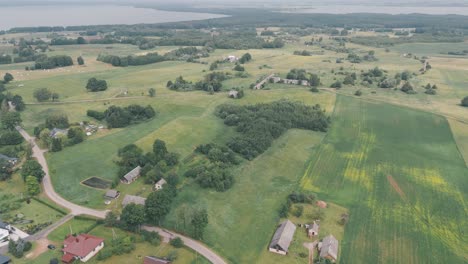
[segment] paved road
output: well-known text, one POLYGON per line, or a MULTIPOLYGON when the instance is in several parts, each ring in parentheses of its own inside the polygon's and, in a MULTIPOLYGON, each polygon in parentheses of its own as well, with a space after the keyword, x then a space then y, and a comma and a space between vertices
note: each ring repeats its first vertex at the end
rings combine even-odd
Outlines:
MULTIPOLYGON (((34 138, 29 135, 25 130, 18 126, 16 128, 25 139, 33 145, 33 157, 36 158, 39 163, 42 167, 45 173, 45 175, 42 182, 45 194, 53 201, 57 204, 70 210, 71 213, 39 233, 28 238, 28 240, 37 240, 45 237, 53 230, 70 219, 75 215, 89 215, 98 218, 103 219, 108 211, 100 211, 80 206, 72 203, 64 199, 56 193, 52 185, 49 173, 48 165, 44 156, 45 150, 40 149, 35 142, 34 138)), ((195 240, 189 238, 158 227, 146 226, 143 229, 151 231, 156 231, 163 237, 164 241, 168 242, 175 237, 180 237, 184 242, 186 246, 194 250, 214 264, 228 264, 223 259, 203 244, 195 240)), ((3 250, 0 247, 0 252, 3 250)))
POLYGON ((167 242, 176 237, 180 237, 186 246, 194 250, 214 264, 228 264, 223 259, 210 249, 208 247, 197 241, 181 235, 174 232, 163 229, 157 227, 147 226, 143 226, 143 229, 149 231, 155 231, 159 233, 162 237, 165 242, 167 242))

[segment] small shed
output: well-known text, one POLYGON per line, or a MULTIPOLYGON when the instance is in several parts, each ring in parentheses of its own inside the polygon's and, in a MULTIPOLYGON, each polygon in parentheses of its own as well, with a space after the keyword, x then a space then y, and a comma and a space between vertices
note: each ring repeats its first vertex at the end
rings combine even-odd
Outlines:
POLYGON ((156 191, 159 190, 160 190, 164 187, 162 186, 167 183, 165 179, 163 178, 161 178, 155 185, 154 187, 156 191))
POLYGON ((321 200, 320 200, 316 202, 316 205, 321 208, 327 208, 327 203, 321 200))
POLYGON ((318 236, 319 230, 319 225, 316 220, 315 222, 314 220, 313 224, 309 225, 308 229, 307 227, 308 237, 311 238, 314 236, 318 236))
POLYGON ((146 198, 145 198, 138 196, 129 195, 125 195, 125 196, 122 202, 122 206, 124 207, 131 203, 139 205, 145 205, 146 198))
POLYGON ((283 255, 285 255, 288 253, 288 249, 292 241, 296 228, 295 224, 288 220, 285 221, 279 225, 275 233, 269 246, 269 251, 272 252, 283 255))
POLYGON ((57 138, 63 136, 67 136, 68 133, 68 129, 64 129, 54 128, 54 130, 53 128, 51 132, 50 130, 50 137, 55 138, 57 138))
POLYGON ((129 184, 133 182, 140 176, 141 168, 142 167, 138 166, 132 170, 125 175, 121 180, 122 183, 129 184))
POLYGON ((231 90, 230 92, 229 90, 229 97, 232 98, 237 98, 238 96, 238 94, 239 92, 235 90, 231 90))
POLYGON ((238 58, 237 57, 233 55, 229 55, 225 60, 226 60, 232 63, 233 62, 237 62, 238 60, 238 58))
POLYGON ((110 199, 115 199, 119 197, 120 196, 120 192, 116 190, 108 190, 105 195, 105 198, 110 199))
POLYGON ((319 245, 320 255, 321 258, 325 258, 330 260, 332 261, 336 261, 338 257, 338 240, 332 235, 328 235, 330 236, 325 237, 319 245))

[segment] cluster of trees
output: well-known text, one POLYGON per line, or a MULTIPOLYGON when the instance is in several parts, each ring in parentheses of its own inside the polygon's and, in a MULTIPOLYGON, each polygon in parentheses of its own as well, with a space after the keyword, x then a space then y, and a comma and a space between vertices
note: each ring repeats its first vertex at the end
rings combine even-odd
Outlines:
POLYGON ((294 51, 293 55, 294 53, 294 55, 303 56, 311 56, 312 54, 312 52, 305 50, 301 51, 294 51))
MULTIPOLYGON (((279 210, 279 215, 284 218, 288 217, 291 207, 293 204, 304 203, 313 204, 316 198, 315 194, 307 193, 300 193, 294 192, 288 195, 286 203, 282 204, 279 210)), ((296 206, 294 211, 293 212, 296 217, 300 217, 301 216, 303 211, 303 207, 301 206, 296 206)))
POLYGON ((75 39, 71 38, 61 37, 53 38, 51 41, 50 45, 76 45, 87 44, 87 42, 84 38, 80 36, 75 39))
POLYGON ((431 95, 435 95, 437 94, 436 89, 437 91, 437 87, 434 83, 432 86, 429 82, 424 88, 425 88, 425 93, 431 95))
POLYGON ((280 136, 290 128, 296 128, 307 129, 317 131, 327 131, 330 121, 329 117, 325 116, 325 111, 318 105, 312 106, 308 106, 302 103, 285 100, 281 100, 272 103, 241 106, 238 105, 224 104, 218 107, 216 111, 216 115, 224 120, 224 123, 229 126, 235 126, 241 135, 234 138, 229 141, 228 146, 235 152, 240 154, 245 158, 251 160, 269 148, 274 140, 280 136))
POLYGON ((191 62, 202 57, 208 57, 209 55, 207 49, 201 50, 195 47, 184 47, 169 52, 163 55, 160 55, 156 52, 148 53, 144 55, 133 55, 123 56, 100 54, 96 60, 106 63, 112 64, 113 66, 122 67, 144 65, 161 62, 163 61, 180 60, 191 62))
POLYGON ((244 64, 252 60, 252 57, 250 53, 245 53, 239 60, 238 62, 241 64, 244 64))
POLYGON ((60 113, 56 113, 46 117, 45 123, 39 125, 34 128, 34 135, 44 146, 48 146, 49 150, 53 152, 61 151, 64 147, 78 144, 84 141, 86 137, 84 130, 79 126, 74 126, 70 127, 70 124, 66 115, 60 113), (62 134, 51 135, 51 131, 54 129, 62 129, 67 131, 62 134))
POLYGON ((59 55, 48 57, 44 55, 36 59, 34 66, 28 68, 29 70, 46 69, 53 69, 59 67, 63 67, 72 66, 73 64, 73 60, 70 56, 64 55, 59 55))
POLYGON ((132 124, 148 120, 153 118, 156 116, 156 112, 151 105, 147 105, 145 108, 139 105, 133 104, 126 107, 111 106, 103 112, 92 110, 87 110, 87 115, 94 118, 98 120, 105 120, 107 124, 108 128, 120 128, 128 126, 132 124))
POLYGON ((118 180, 131 170, 138 166, 142 167, 140 174, 148 184, 154 184, 162 178, 165 178, 168 183, 171 182, 176 185, 178 181, 178 176, 172 170, 179 162, 179 155, 173 152, 169 152, 164 141, 157 139, 153 144, 153 148, 151 152, 144 154, 140 148, 133 144, 128 145, 118 151, 118 156, 120 159, 117 163, 120 167, 118 175, 118 180))
POLYGON ((202 239, 203 237, 204 230, 208 224, 208 214, 206 209, 202 208, 195 208, 186 204, 184 204, 177 208, 175 213, 176 217, 176 228, 184 233, 189 235, 196 239, 202 239))
POLYGON ((27 178, 30 176, 36 178, 37 182, 40 183, 45 175, 45 173, 42 168, 42 167, 36 160, 30 159, 25 162, 24 163, 21 169, 21 175, 24 181, 26 182, 27 178))
POLYGON ((58 100, 59 96, 59 94, 51 91, 47 88, 39 88, 34 91, 33 95, 37 100, 38 102, 42 102, 47 101, 51 99, 54 101, 58 100))
POLYGON ((106 81, 104 80, 100 80, 93 77, 94 78, 90 78, 87 83, 86 88, 88 91, 95 92, 103 91, 107 90, 108 86, 106 81))
POLYGON ((321 81, 319 76, 317 74, 309 73, 306 70, 302 69, 293 69, 287 74, 286 79, 301 80, 308 81, 310 86, 316 87, 320 85, 321 81))
POLYGON ((102 261, 111 257, 115 255, 120 255, 127 254, 131 252, 136 248, 135 244, 135 240, 134 237, 130 236, 125 236, 123 237, 119 237, 113 240, 106 244, 106 247, 99 251, 96 258, 97 260, 102 261))
POLYGON ((9 253, 17 258, 22 258, 25 252, 28 252, 32 247, 32 243, 28 241, 21 239, 16 240, 18 241, 10 240, 8 246, 8 251, 9 253))
POLYGON ((206 91, 212 93, 221 91, 222 87, 222 82, 230 78, 231 77, 229 73, 219 72, 213 72, 205 75, 204 79, 194 84, 185 80, 184 80, 182 76, 176 78, 174 82, 168 80, 166 87, 172 90, 180 91, 201 90, 206 91))
POLYGON ((400 89, 402 92, 409 94, 415 94, 416 92, 413 87, 409 81, 406 81, 402 86, 400 89))

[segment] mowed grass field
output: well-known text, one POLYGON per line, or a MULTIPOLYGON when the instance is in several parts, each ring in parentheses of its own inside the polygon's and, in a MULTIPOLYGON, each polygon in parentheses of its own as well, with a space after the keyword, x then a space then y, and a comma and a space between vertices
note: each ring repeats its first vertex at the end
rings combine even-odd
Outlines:
POLYGON ((318 192, 320 197, 344 206, 350 209, 350 220, 346 227, 344 241, 341 242, 340 255, 341 263, 466 263, 468 256, 468 242, 466 234, 468 232, 466 198, 468 191, 468 171, 453 139, 448 123, 444 117, 384 104, 370 103, 349 97, 339 96, 336 103, 332 127, 310 163, 301 181, 302 189, 318 192))

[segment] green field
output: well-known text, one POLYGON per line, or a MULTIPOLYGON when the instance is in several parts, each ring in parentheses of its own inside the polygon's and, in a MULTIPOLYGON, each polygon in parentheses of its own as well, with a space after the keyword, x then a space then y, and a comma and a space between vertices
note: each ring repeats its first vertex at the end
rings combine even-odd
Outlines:
POLYGON ((344 240, 341 244, 341 259, 349 263, 464 263, 468 255, 467 237, 462 234, 467 232, 466 218, 467 210, 465 202, 468 188, 466 179, 468 172, 451 134, 448 123, 444 118, 426 113, 388 105, 368 103, 360 100, 340 96, 337 100, 332 127, 308 167, 301 181, 302 189, 319 192, 321 197, 342 205, 350 209, 350 221, 346 227, 344 240))

